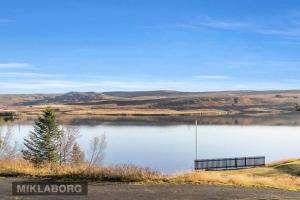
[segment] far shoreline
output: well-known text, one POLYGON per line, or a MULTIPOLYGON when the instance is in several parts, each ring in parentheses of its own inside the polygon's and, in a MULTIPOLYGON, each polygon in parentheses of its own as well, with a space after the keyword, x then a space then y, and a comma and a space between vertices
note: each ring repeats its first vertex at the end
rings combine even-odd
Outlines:
MULTIPOLYGON (((284 114, 270 114, 244 115, 240 114, 232 115, 207 116, 199 115, 131 115, 80 115, 64 114, 60 113, 57 115, 59 123, 63 124, 72 125, 101 125, 99 124, 108 125, 135 125, 158 126, 186 125, 194 125, 197 119, 198 125, 230 125, 253 126, 257 125, 268 126, 300 126, 300 115, 296 112, 292 113, 284 114)), ((5 121, 13 121, 19 123, 24 123, 36 120, 38 116, 38 114, 34 115, 22 115, 16 118, 4 117, 0 117, 0 120, 5 121)))

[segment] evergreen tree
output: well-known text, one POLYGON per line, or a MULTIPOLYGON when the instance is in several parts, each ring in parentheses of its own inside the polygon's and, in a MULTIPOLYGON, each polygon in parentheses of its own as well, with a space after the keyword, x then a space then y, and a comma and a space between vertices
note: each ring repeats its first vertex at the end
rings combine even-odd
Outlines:
POLYGON ((23 156, 24 159, 28 160, 36 165, 42 164, 43 162, 47 162, 52 164, 56 164, 59 160, 59 140, 61 132, 57 124, 56 120, 56 116, 54 111, 51 107, 47 107, 43 112, 42 116, 39 117, 34 126, 34 131, 30 132, 29 138, 25 139, 24 144, 26 148, 22 150, 23 156))
POLYGON ((79 144, 78 146, 78 143, 76 143, 73 145, 71 157, 71 162, 74 164, 80 164, 84 163, 84 153, 85 152, 81 151, 79 144))
POLYGON ((300 111, 300 104, 296 103, 295 106, 296 111, 300 111))

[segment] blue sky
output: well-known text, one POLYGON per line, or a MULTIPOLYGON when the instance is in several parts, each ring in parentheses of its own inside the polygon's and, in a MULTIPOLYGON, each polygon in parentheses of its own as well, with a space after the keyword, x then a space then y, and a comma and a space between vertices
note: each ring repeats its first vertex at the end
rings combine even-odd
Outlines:
POLYGON ((38 93, 80 91, 103 91, 122 90, 126 91, 167 89, 171 90, 194 91, 251 90, 300 89, 300 1, 296 0, 151 0, 53 0, 49 1, 33 0, 2 0, 0 4, 0 93, 38 93))

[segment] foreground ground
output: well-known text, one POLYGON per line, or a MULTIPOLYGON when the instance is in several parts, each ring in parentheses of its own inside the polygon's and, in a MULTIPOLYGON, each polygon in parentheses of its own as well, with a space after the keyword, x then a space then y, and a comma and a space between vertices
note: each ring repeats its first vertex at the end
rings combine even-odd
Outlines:
POLYGON ((174 184, 154 185, 137 185, 114 183, 116 184, 108 183, 89 183, 89 192, 88 196, 11 196, 11 183, 14 181, 23 181, 26 179, 14 178, 0 178, 0 199, 40 199, 75 200, 79 199, 100 200, 120 199, 121 200, 131 200, 163 199, 170 199, 174 200, 179 199, 183 199, 187 200, 192 199, 198 200, 205 199, 223 200, 230 199, 282 199, 300 199, 300 192, 287 191, 265 188, 254 188, 230 186, 195 185, 187 184, 182 184, 178 185, 174 184))
POLYGON ((0 160, 0 178, 0 189, 6 188, 2 193, 9 197, 11 182, 19 179, 23 180, 30 179, 40 180, 77 181, 88 181, 92 183, 90 189, 90 196, 96 198, 105 194, 105 197, 115 199, 113 195, 122 197, 122 199, 135 195, 138 197, 165 196, 174 199, 177 194, 178 197, 191 197, 195 198, 200 195, 209 198, 215 199, 234 198, 252 198, 265 199, 270 197, 286 199, 290 197, 295 199, 298 194, 300 200, 300 159, 293 159, 270 164, 265 167, 260 167, 248 169, 221 171, 204 171, 166 175, 154 172, 146 168, 124 165, 120 166, 102 167, 97 166, 91 167, 84 165, 69 165, 53 168, 47 165, 38 167, 34 167, 31 163, 23 160, 0 160), (177 191, 172 193, 170 191, 177 191), (291 192, 294 191, 299 193, 291 192))
POLYGON ((48 165, 37 167, 34 166, 30 163, 23 160, 0 160, 0 177, 21 177, 60 180, 69 180, 99 182, 124 183, 144 184, 194 184, 203 185, 207 184, 216 185, 226 185, 252 187, 261 187, 296 191, 300 191, 300 160, 296 159, 294 160, 288 160, 270 164, 265 167, 261 167, 237 170, 219 171, 203 171, 166 175, 152 171, 148 169, 129 165, 113 166, 107 167, 89 166, 85 164, 81 165, 68 165, 53 167, 48 165))

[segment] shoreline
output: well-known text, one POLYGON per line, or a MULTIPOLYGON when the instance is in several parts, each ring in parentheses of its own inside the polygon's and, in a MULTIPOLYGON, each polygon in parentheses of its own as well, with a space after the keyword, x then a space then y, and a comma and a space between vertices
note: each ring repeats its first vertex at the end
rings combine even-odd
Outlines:
MULTIPOLYGON (((57 117, 59 122, 64 124, 77 125, 83 124, 94 125, 100 124, 121 125, 155 125, 159 126, 170 125, 191 125, 195 123, 195 120, 197 120, 199 125, 251 125, 292 126, 300 126, 300 116, 298 112, 292 112, 294 113, 284 114, 254 115, 241 115, 243 114, 229 115, 208 116, 198 115, 167 115, 163 116, 159 115, 152 116, 144 115, 141 116, 129 115, 75 115, 58 113, 57 117)), ((0 117, 4 121, 10 121, 21 122, 32 121, 38 118, 38 114, 34 115, 20 115, 19 117, 11 118, 10 117, 6 118, 0 117)))

